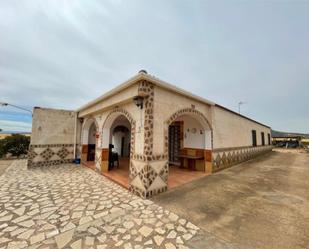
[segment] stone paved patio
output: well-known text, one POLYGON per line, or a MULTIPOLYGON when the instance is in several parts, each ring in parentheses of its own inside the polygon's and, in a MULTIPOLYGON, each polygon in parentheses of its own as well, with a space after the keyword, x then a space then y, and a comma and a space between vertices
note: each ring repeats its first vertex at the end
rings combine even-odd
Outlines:
POLYGON ((203 231, 190 222, 148 200, 144 200, 136 196, 104 177, 87 168, 70 164, 27 170, 25 160, 13 161, 11 165, 0 178, 0 249, 5 248, 70 248, 74 249, 83 248, 165 248, 169 249, 180 248, 231 248, 210 234, 203 231))

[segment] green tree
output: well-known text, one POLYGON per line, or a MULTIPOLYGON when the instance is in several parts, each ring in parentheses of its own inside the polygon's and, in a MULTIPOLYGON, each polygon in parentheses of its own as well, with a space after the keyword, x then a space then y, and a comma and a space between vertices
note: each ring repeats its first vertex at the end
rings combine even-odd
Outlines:
POLYGON ((19 156, 27 153, 30 142, 30 138, 26 136, 19 134, 14 134, 10 136, 9 136, 4 139, 0 140, 0 157, 2 157, 6 155, 8 153, 12 154, 12 156, 19 156))

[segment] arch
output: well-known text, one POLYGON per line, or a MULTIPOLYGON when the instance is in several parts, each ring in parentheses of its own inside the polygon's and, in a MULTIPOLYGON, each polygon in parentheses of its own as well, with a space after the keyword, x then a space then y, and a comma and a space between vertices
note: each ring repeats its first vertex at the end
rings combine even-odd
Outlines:
POLYGON ((203 113, 193 108, 183 108, 185 109, 181 109, 172 114, 165 122, 168 126, 169 125, 179 117, 183 116, 184 115, 193 116, 197 118, 201 123, 204 127, 205 131, 207 128, 212 131, 212 127, 210 123, 203 113))
POLYGON ((130 153, 131 157, 135 150, 134 146, 135 140, 135 125, 136 123, 132 116, 127 110, 120 108, 116 108, 110 112, 107 116, 103 124, 102 129, 102 138, 101 143, 103 148, 108 148, 109 141, 110 135, 110 129, 116 119, 120 116, 124 116, 129 122, 131 126, 131 130, 130 153))
POLYGON ((97 120, 93 117, 89 117, 91 118, 87 118, 84 122, 82 126, 82 131, 81 136, 82 134, 81 140, 81 144, 88 144, 88 142, 89 130, 92 124, 95 124, 96 129, 97 133, 99 130, 99 126, 97 120))
POLYGON ((210 141, 209 149, 213 149, 213 132, 212 127, 209 121, 202 112, 199 111, 193 108, 183 108, 173 113, 164 123, 164 142, 165 140, 164 147, 164 153, 167 157, 168 155, 168 129, 169 125, 173 123, 176 119, 182 116, 190 116, 194 118, 198 121, 200 122, 203 127, 205 132, 205 136, 207 136, 210 141))

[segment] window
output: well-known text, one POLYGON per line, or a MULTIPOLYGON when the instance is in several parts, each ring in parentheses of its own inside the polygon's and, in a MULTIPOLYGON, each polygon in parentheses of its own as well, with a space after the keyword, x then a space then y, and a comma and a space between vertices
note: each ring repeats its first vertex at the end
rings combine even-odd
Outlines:
POLYGON ((271 140, 270 133, 268 133, 268 145, 271 145, 271 140))
POLYGON ((261 132, 261 145, 264 146, 265 144, 265 139, 264 132, 261 132))
POLYGON ((252 130, 252 146, 257 146, 256 132, 256 130, 252 130))

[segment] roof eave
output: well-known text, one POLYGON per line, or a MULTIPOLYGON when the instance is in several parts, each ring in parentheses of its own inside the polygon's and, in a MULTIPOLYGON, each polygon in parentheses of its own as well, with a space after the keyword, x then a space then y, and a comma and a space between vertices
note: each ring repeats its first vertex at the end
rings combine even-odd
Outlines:
POLYGON ((185 96, 196 100, 203 103, 210 105, 215 105, 215 103, 198 96, 190 93, 189 92, 175 86, 152 76, 144 73, 138 73, 138 74, 134 76, 128 80, 123 83, 119 85, 115 88, 109 91, 97 98, 93 100, 82 106, 75 111, 79 112, 82 111, 96 104, 101 101, 105 100, 107 98, 112 96, 120 91, 125 89, 141 80, 146 80, 151 82, 158 86, 172 91, 185 96))

